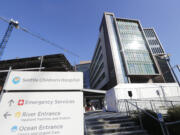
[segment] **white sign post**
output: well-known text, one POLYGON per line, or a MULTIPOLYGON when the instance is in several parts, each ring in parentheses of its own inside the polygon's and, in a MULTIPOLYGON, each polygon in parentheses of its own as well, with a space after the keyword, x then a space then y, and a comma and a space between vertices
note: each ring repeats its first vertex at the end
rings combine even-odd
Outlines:
POLYGON ((73 72, 70 77, 70 71, 66 76, 64 72, 61 77, 57 76, 62 73, 57 71, 56 77, 52 77, 56 74, 52 74, 44 72, 38 72, 37 74, 41 73, 41 76, 33 76, 37 73, 31 71, 31 74, 26 71, 24 75, 22 71, 18 74, 19 73, 11 72, 5 87, 9 92, 4 93, 0 105, 0 128, 1 134, 6 135, 70 135, 74 134, 79 135, 84 135, 83 118, 83 93, 80 91, 82 86, 82 76, 78 73, 73 72), (67 85, 72 83, 72 86, 64 86, 67 85), (77 84, 74 88, 75 83, 73 82, 77 82, 77 84), (46 81, 49 77, 50 81, 46 81), (31 80, 36 79, 36 82, 31 80), (31 92, 26 91, 31 89, 31 92), (45 80, 41 82, 42 78, 45 80), (70 79, 72 81, 66 81, 70 79), (16 90, 22 90, 17 92, 16 90), (50 85, 52 86, 47 86, 47 84, 50 85), (11 88, 14 86, 16 88, 11 88), (79 91, 77 90, 79 86, 79 91), (35 90, 40 90, 38 92, 35 90), (27 83, 27 79, 29 79, 27 83), (65 81, 61 81, 64 79, 65 81), (79 82, 77 81, 79 78, 79 82), (48 87, 48 89, 44 87, 48 87))

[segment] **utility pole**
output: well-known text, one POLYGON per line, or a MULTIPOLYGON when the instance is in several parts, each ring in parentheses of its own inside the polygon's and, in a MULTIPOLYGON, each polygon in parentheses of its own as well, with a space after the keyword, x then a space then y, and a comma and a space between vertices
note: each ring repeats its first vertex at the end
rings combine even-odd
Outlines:
POLYGON ((42 55, 40 58, 39 56, 40 62, 40 66, 39 71, 41 71, 42 66, 44 58, 42 55))
POLYGON ((176 65, 179 71, 180 73, 180 65, 176 65))

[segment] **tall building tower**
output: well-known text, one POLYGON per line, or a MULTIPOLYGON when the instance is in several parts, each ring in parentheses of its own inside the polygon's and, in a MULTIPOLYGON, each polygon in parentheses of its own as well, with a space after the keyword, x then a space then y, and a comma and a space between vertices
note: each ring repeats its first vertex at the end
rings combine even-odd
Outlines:
POLYGON ((161 71, 161 73, 166 83, 175 82, 177 82, 174 80, 176 80, 173 74, 173 72, 168 61, 170 59, 166 58, 167 55, 164 50, 156 33, 154 29, 150 28, 146 28, 145 30, 144 28, 144 32, 148 41, 150 49, 151 49, 151 51, 159 66, 161 71))
POLYGON ((122 83, 133 83, 164 82, 163 78, 160 74, 160 70, 157 63, 152 54, 150 49, 142 27, 138 20, 135 20, 116 18, 113 13, 104 13, 103 19, 99 29, 100 33, 90 68, 90 80, 91 88, 98 89, 103 89, 107 90, 113 87, 117 84, 122 83), (154 79, 157 78, 159 79, 154 79))

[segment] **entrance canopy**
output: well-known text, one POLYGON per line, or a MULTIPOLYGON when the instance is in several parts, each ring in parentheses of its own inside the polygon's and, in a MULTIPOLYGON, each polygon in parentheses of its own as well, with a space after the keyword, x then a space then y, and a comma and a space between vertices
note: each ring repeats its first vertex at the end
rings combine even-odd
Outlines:
POLYGON ((83 92, 87 92, 94 93, 106 94, 106 91, 102 90, 89 89, 83 89, 83 92))

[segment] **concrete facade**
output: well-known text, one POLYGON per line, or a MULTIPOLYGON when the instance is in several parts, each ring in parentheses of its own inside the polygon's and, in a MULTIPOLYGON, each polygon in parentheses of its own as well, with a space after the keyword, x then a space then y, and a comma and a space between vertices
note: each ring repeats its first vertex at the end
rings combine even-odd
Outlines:
POLYGON ((150 102, 146 102, 151 100, 154 101, 158 101, 154 103, 158 104, 156 105, 158 106, 159 101, 161 106, 162 106, 161 102, 163 102, 164 105, 164 102, 169 101, 176 101, 174 105, 179 104, 180 104, 180 88, 178 84, 176 83, 153 83, 149 84, 145 83, 146 84, 120 84, 118 85, 106 92, 105 100, 106 102, 106 108, 108 111, 112 111, 119 112, 121 109, 121 111, 126 108, 124 108, 124 102, 122 106, 119 102, 124 100, 122 99, 128 99, 131 101, 141 101, 141 106, 142 108, 146 108, 151 107, 151 106, 150 102), (131 98, 128 94, 128 90, 132 92, 132 96, 131 98))

